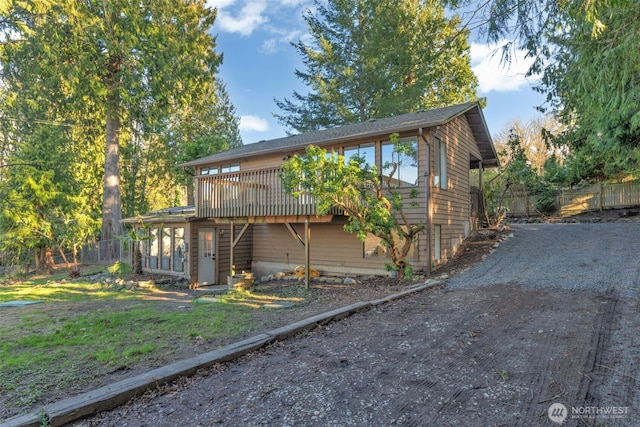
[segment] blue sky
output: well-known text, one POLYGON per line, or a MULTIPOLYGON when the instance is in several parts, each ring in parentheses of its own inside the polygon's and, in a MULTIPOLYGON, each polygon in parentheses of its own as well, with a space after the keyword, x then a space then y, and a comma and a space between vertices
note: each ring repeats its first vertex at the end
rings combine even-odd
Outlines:
MULTIPOLYGON (((272 115, 279 111, 273 99, 290 98, 295 90, 304 93, 306 88, 294 74, 295 69, 303 69, 300 57, 290 44, 299 40, 308 41, 307 27, 302 17, 304 11, 313 7, 313 0, 206 0, 209 6, 218 8, 218 15, 213 30, 218 42, 217 52, 224 54, 224 61, 220 69, 220 77, 227 85, 227 90, 241 120, 240 131, 244 144, 286 136, 285 130, 272 115)), ((527 121, 538 114, 534 108, 543 102, 543 96, 532 90, 533 81, 525 79, 524 74, 530 63, 520 55, 508 68, 500 65, 500 53, 495 54, 495 47, 488 46, 481 41, 470 39, 472 67, 479 80, 478 95, 487 99, 487 107, 483 110, 491 135, 496 135, 516 119, 527 121)))

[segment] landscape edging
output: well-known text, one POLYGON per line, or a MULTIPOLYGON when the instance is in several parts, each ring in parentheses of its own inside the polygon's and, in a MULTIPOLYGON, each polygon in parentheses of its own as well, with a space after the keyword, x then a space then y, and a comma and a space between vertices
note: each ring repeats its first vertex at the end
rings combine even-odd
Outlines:
POLYGON ((374 307, 438 285, 441 281, 429 280, 425 284, 416 286, 380 299, 368 302, 359 302, 310 317, 283 327, 277 328, 222 348, 164 366, 139 375, 56 402, 41 407, 39 411, 16 416, 3 422, 0 427, 38 427, 44 424, 53 427, 60 426, 91 415, 117 407, 149 390, 172 381, 180 377, 192 375, 198 370, 219 363, 230 361, 277 341, 281 341, 305 331, 309 331, 328 323, 348 317, 356 313, 368 310, 374 307))

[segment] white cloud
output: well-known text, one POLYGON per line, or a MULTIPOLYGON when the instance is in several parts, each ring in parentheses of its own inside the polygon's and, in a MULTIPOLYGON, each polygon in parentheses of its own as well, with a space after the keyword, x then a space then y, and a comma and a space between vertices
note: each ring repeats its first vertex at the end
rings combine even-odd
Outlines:
POLYGON ((288 46, 289 42, 297 39, 300 35, 305 33, 305 24, 302 18, 303 11, 313 6, 312 0, 207 0, 207 5, 212 8, 217 7, 218 11, 215 27, 218 31, 238 34, 247 37, 258 31, 263 31, 266 35, 259 51, 262 53, 271 54, 281 51, 283 46, 288 46))
POLYGON ((269 25, 268 31, 276 36, 275 37, 264 39, 258 50, 260 53, 269 54, 274 54, 286 49, 290 49, 290 42, 297 42, 305 34, 299 29, 289 30, 285 31, 269 25))
POLYGON ((279 0, 280 1, 278 2, 284 6, 297 6, 305 3, 304 2, 303 0, 279 0))
POLYGON ((263 53, 270 54, 276 53, 279 49, 280 44, 277 39, 273 38, 269 39, 267 39, 262 42, 262 44, 259 49, 259 52, 263 53))
POLYGON ((221 9, 229 6, 234 4, 236 0, 207 0, 206 3, 209 7, 213 8, 217 7, 221 9))
POLYGON ((239 129, 242 131, 247 131, 264 132, 269 130, 269 125, 266 119, 253 115, 245 115, 240 117, 240 122, 239 129))
POLYGON ((258 28, 269 20, 265 12, 267 9, 268 0, 253 0, 241 2, 242 6, 238 9, 232 7, 237 3, 233 0, 208 0, 207 5, 211 7, 218 7, 218 13, 215 26, 224 32, 237 33, 243 36, 249 36, 258 28))
POLYGON ((471 62, 472 68, 479 81, 479 93, 487 93, 493 91, 501 92, 510 91, 516 91, 536 81, 535 77, 525 78, 526 73, 533 62, 533 58, 525 58, 525 51, 519 50, 512 52, 511 61, 507 63, 502 62, 502 47, 507 41, 493 45, 479 44, 475 43, 471 44, 471 62))

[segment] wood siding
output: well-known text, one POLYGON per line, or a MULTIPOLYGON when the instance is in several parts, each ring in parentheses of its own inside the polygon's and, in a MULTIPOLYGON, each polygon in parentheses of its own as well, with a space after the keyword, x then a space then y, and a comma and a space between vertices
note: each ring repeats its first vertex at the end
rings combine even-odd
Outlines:
MULTIPOLYGON (((433 260, 434 267, 445 262, 452 257, 459 246, 469 232, 470 222, 470 160, 474 158, 480 160, 481 156, 471 130, 465 117, 461 116, 455 119, 433 132, 429 142, 433 145, 436 137, 445 143, 447 156, 447 189, 442 189, 438 186, 434 186, 431 179, 431 203, 432 235, 434 225, 441 225, 441 260, 433 260)), ((432 157, 431 166, 433 171, 434 160, 432 157)), ((434 241, 431 247, 435 249, 434 241)))
MULTIPOLYGON (((364 258, 363 243, 354 235, 344 231, 344 221, 325 224, 317 223, 310 223, 310 251, 311 267, 319 270, 324 273, 344 275, 357 274, 385 274, 384 258, 364 258)), ((255 224, 253 236, 253 271, 261 275, 274 273, 286 270, 292 270, 299 265, 304 266, 305 258, 304 248, 291 234, 283 224, 255 224)), ((304 223, 290 224, 304 240, 304 223)))
MULTIPOLYGON (((411 200, 416 206, 407 207, 405 212, 411 224, 430 224, 430 229, 419 236, 414 254, 410 262, 415 270, 428 270, 451 258, 462 241, 468 235, 470 228, 470 160, 482 160, 481 155, 466 117, 462 115, 436 128, 424 129, 422 135, 418 129, 400 134, 400 138, 414 138, 418 144, 418 187, 400 188, 407 201, 411 191, 417 190, 417 197, 411 200), (434 170, 434 144, 437 137, 445 143, 447 152, 447 190, 433 185, 433 176, 425 176, 428 160, 430 172, 434 170), (441 260, 433 260, 434 240, 428 241, 429 236, 434 236, 434 225, 441 225, 441 260), (430 195, 430 206, 427 207, 427 188, 430 195)), ((229 194, 257 206, 263 205, 263 211, 252 211, 235 206, 227 210, 214 210, 214 197, 203 198, 217 176, 196 177, 199 183, 197 189, 201 217, 235 217, 257 215, 291 215, 287 209, 271 210, 268 206, 284 202, 288 196, 279 193, 271 198, 258 194, 267 187, 276 187, 276 183, 271 181, 282 163, 290 156, 280 153, 245 158, 240 160, 240 171, 225 175, 234 178, 226 183, 234 189, 229 194), (262 178, 253 181, 255 187, 246 186, 242 190, 237 182, 246 178, 252 179, 263 174, 262 178)), ((384 274, 384 259, 363 257, 363 244, 353 235, 347 233, 343 230, 344 218, 335 223, 337 216, 331 224, 312 224, 311 263, 314 268, 339 273, 349 274, 350 270, 384 274)), ((242 255, 236 250, 236 272, 241 270, 247 261, 253 270, 280 269, 304 264, 304 249, 294 239, 283 224, 253 224, 251 238, 242 255)), ((342 153, 344 148, 362 144, 373 143, 376 148, 376 163, 380 171, 382 144, 388 139, 376 139, 364 138, 343 144, 336 143, 322 147, 342 153)), ((229 240, 223 234, 218 242, 219 261, 217 270, 220 278, 226 278, 228 271, 229 240)), ((192 227, 193 246, 197 245, 198 227, 192 227)), ((296 211, 295 215, 313 215, 314 210, 296 211)), ((197 255, 190 262, 193 271, 197 272, 197 255)), ((228 225, 217 224, 216 228, 228 230, 228 225)), ((298 232, 302 233, 305 224, 297 224, 298 232)), ((304 152, 300 150, 290 155, 304 152)), ((224 209, 230 208, 220 205, 224 209)))
MULTIPOLYGON (((216 284, 227 284, 226 278, 230 273, 230 255, 231 241, 230 224, 226 223, 221 224, 206 220, 198 220, 191 223, 191 249, 189 254, 190 276, 192 283, 198 283, 198 252, 199 248, 198 239, 198 234, 201 229, 213 229, 216 233, 216 284)), ((236 272, 247 271, 251 270, 253 230, 249 227, 236 247, 234 254, 234 263, 236 272)), ((236 225, 234 228, 234 238, 238 236, 241 230, 240 226, 236 225)))

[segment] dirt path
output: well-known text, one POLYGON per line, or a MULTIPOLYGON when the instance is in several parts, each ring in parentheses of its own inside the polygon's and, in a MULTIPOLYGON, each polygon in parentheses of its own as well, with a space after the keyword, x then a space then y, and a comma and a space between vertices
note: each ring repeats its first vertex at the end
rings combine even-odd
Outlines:
POLYGON ((548 412, 552 404, 562 404, 553 414, 570 426, 640 426, 637 362, 640 358, 640 306, 637 289, 638 268, 635 236, 640 235, 640 224, 563 225, 522 228, 483 263, 449 281, 448 287, 426 291, 330 325, 300 337, 283 342, 232 363, 224 364, 140 398, 123 407, 77 424, 86 426, 261 425, 291 426, 296 425, 348 426, 502 425, 515 426, 553 425, 548 412), (491 283, 490 265, 496 273, 496 283, 491 283), (580 238, 581 247, 566 240, 580 238), (563 263, 556 262, 559 253, 566 258, 563 263), (608 253, 593 250, 607 247, 608 253))
MULTIPOLYGON (((607 381, 616 398, 607 405, 627 406, 636 393, 630 366, 607 365, 605 360, 613 356, 606 351, 610 346, 617 305, 614 295, 573 294, 567 291, 527 290, 515 285, 451 291, 444 289, 431 291, 331 325, 323 329, 244 358, 236 363, 223 365, 169 388, 159 397, 146 396, 123 408, 97 417, 85 425, 135 426, 156 425, 414 425, 509 425, 516 426, 551 425, 546 411, 554 401, 576 406, 598 406, 605 403, 599 392, 607 381), (614 382, 611 370, 623 368, 614 382)), ((632 413, 626 418, 607 425, 637 425, 638 413, 632 413)))

